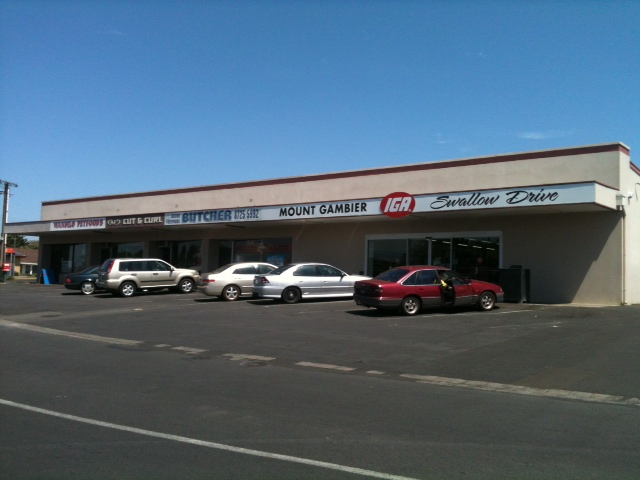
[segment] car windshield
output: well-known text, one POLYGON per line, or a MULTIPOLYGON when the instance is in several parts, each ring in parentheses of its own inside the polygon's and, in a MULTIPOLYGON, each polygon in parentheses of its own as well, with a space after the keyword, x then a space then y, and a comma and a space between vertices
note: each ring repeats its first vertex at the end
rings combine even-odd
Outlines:
POLYGON ((98 269, 98 266, 92 266, 85 269, 80 272, 82 274, 89 274, 96 273, 98 269))
POLYGON ((389 270, 380 274, 375 277, 376 280, 379 280, 391 282, 397 282, 408 274, 409 270, 402 268, 395 268, 390 270, 389 270))

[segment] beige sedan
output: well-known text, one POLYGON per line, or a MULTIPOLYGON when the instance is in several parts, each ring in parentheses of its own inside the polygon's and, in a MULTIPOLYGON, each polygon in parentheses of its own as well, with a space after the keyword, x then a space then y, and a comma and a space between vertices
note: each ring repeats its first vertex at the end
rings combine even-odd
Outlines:
POLYGON ((241 263, 234 263, 225 265, 209 273, 202 274, 198 291, 209 296, 215 296, 228 301, 234 301, 241 297, 251 297, 253 293, 253 284, 255 275, 266 274, 277 268, 276 266, 266 263, 258 262, 243 262, 241 263))

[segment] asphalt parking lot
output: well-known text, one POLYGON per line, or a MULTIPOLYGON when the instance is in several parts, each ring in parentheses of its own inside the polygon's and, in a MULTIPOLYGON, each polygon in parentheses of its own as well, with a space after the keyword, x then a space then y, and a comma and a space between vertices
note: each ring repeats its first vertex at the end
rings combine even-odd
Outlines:
POLYGON ((351 301, 310 301, 290 306, 266 300, 219 301, 196 293, 187 295, 156 292, 125 299, 102 293, 88 297, 56 285, 7 283, 1 286, 0 320, 38 326, 74 333, 125 339, 145 348, 160 345, 174 346, 199 358, 241 353, 249 359, 267 359, 274 364, 296 368, 303 366, 328 366, 326 370, 351 375, 376 373, 390 379, 414 379, 463 386, 461 382, 486 382, 502 389, 506 385, 534 391, 551 389, 616 397, 631 402, 640 397, 640 350, 636 347, 640 332, 640 306, 603 307, 518 304, 502 304, 490 313, 467 310, 431 310, 414 317, 386 314, 358 306, 351 301))
POLYGON ((0 399, 0 477, 5 478, 140 478, 319 479, 384 478, 396 480, 530 478, 637 479, 639 436, 639 306, 598 307, 503 304, 491 312, 435 310, 410 318, 356 306, 353 301, 312 301, 291 305, 262 300, 221 301, 198 294, 152 293, 123 298, 101 293, 89 297, 54 285, 0 284, 0 360, 3 365, 0 399))

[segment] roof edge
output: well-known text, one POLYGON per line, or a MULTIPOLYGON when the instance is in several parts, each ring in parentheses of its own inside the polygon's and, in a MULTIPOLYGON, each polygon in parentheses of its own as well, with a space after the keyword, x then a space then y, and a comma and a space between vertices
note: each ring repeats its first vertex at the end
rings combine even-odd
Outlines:
POLYGON ((140 197, 202 192, 209 191, 255 187, 336 179, 394 173, 398 173, 465 166, 507 162, 541 158, 610 152, 616 151, 630 156, 630 148, 621 142, 613 143, 556 149, 505 154, 449 160, 443 160, 414 164, 330 173, 310 175, 214 185, 121 194, 50 201, 43 201, 42 206, 62 205, 71 203, 86 202, 140 197))

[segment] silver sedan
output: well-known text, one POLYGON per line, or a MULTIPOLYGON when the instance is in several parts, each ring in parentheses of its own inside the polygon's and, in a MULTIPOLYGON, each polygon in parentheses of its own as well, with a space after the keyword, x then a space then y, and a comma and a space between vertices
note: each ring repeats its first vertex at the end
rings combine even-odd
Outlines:
POLYGON ((257 262, 243 262, 241 263, 234 263, 225 265, 211 272, 202 275, 198 291, 209 296, 216 296, 228 301, 234 301, 243 296, 251 296, 254 278, 257 274, 265 274, 274 270, 276 266, 267 263, 257 262))
POLYGON ((354 291, 353 286, 356 281, 370 279, 370 277, 359 275, 350 275, 343 271, 330 265, 319 263, 294 263, 280 267, 266 275, 259 275, 254 278, 253 293, 254 297, 262 298, 279 299, 286 303, 293 304, 304 298, 340 297, 352 297, 354 291))

